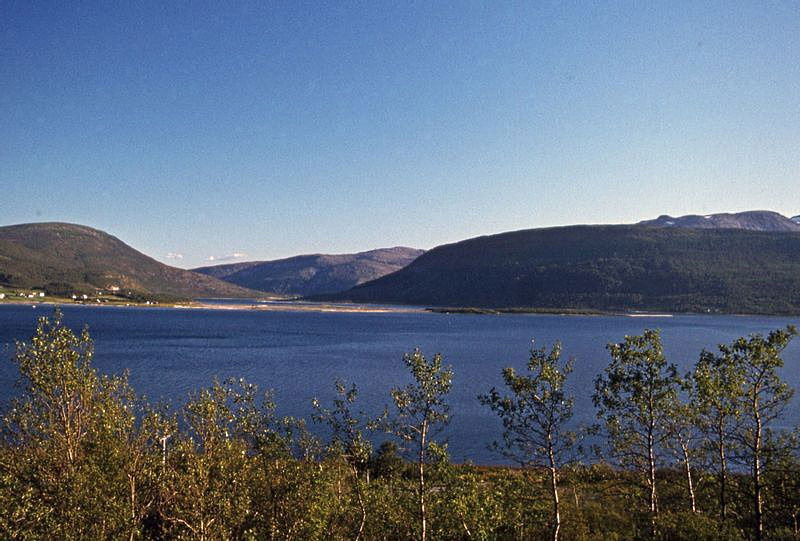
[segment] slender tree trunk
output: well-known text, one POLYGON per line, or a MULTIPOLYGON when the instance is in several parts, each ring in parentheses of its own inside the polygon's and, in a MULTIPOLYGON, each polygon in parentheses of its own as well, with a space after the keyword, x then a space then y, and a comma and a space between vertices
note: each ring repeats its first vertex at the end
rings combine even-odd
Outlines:
POLYGON ((367 513, 360 483, 359 474, 356 467, 352 467, 354 479, 356 494, 361 514, 360 524, 354 541, 360 541, 365 525, 367 517, 367 513))
POLYGON ((421 541, 427 541, 427 532, 425 498, 425 479, 424 475, 425 471, 425 450, 427 431, 427 421, 423 421, 422 428, 420 435, 419 459, 418 470, 419 477, 418 484, 418 497, 420 520, 420 535, 421 541))
POLYGON ((136 505, 136 480, 135 476, 129 473, 128 475, 129 483, 130 518, 131 522, 129 537, 130 541, 134 541, 137 528, 136 505))
POLYGON ((721 419, 717 428, 718 446, 720 466, 720 470, 719 474, 720 480, 719 492, 720 514, 721 520, 724 521, 727 519, 727 460, 725 442, 724 427, 723 422, 721 419))
POLYGON ((648 470, 649 498, 648 499, 651 524, 651 535, 654 539, 656 535, 656 527, 657 503, 656 480, 656 468, 654 434, 654 428, 651 423, 650 427, 648 428, 647 439, 648 470))
POLYGON ((558 541, 559 539, 561 522, 560 515, 559 497, 558 488, 558 475, 552 444, 548 443, 548 450, 549 468, 550 476, 551 494, 553 506, 553 526, 552 541, 558 541))
POLYGON ((753 496, 754 512, 754 531, 756 541, 761 541, 763 538, 763 509, 761 477, 762 428, 761 423, 761 419, 758 410, 758 404, 757 395, 754 395, 753 402, 753 410, 756 422, 755 435, 755 439, 753 449, 753 463, 752 467, 753 485, 754 492, 753 496))
POLYGON ((688 446, 686 442, 681 442, 681 445, 688 492, 690 503, 691 512, 696 513, 696 499, 691 468, 690 458, 688 446))
POLYGON ((463 528, 467 537, 467 538, 471 539, 472 537, 471 531, 469 529, 463 516, 461 516, 460 519, 463 528))

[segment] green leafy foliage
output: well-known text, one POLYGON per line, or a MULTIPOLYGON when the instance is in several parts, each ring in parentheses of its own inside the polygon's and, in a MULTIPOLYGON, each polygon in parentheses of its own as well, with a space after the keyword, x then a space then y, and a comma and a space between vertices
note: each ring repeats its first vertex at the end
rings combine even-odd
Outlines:
POLYGON ((479 401, 493 410, 503 422, 503 443, 494 442, 493 447, 508 457, 526 466, 545 468, 550 472, 550 495, 552 502, 551 524, 553 541, 559 541, 561 525, 559 491, 559 471, 566 465, 566 460, 574 456, 577 434, 566 429, 571 418, 574 399, 566 395, 564 387, 568 375, 572 372, 573 364, 571 360, 561 366, 561 344, 557 342, 548 353, 547 348, 533 349, 527 366, 529 374, 519 376, 511 366, 503 370, 503 376, 506 387, 511 391, 512 396, 504 396, 494 387, 488 395, 479 396, 479 401))
POLYGON ((660 334, 657 330, 645 330, 642 336, 626 336, 623 342, 607 345, 612 361, 595 381, 594 403, 597 408, 597 416, 603 421, 607 432, 610 452, 620 465, 641 472, 646 490, 647 510, 650 516, 653 536, 655 533, 655 518, 658 513, 657 469, 661 466, 664 447, 670 435, 670 417, 676 409, 679 381, 675 366, 668 363, 664 355, 660 334))
POLYGON ((561 346, 558 342, 549 352, 545 348, 533 349, 527 366, 528 374, 519 375, 513 367, 505 368, 502 373, 505 384, 512 395, 503 395, 494 387, 488 394, 479 396, 480 402, 491 408, 501 418, 504 429, 502 443, 494 442, 491 446, 507 457, 523 465, 539 467, 550 466, 550 453, 554 454, 558 468, 564 465, 563 455, 574 454, 578 434, 565 428, 571 419, 574 399, 565 392, 565 381, 573 369, 573 361, 560 362, 561 346))
POLYGON ((426 479, 426 467, 429 462, 442 464, 448 461, 446 446, 436 441, 435 437, 450 420, 450 407, 446 401, 446 396, 452 388, 452 368, 443 366, 443 357, 438 353, 429 361, 418 349, 403 356, 403 361, 413 378, 413 382, 401 388, 392 388, 391 393, 395 409, 394 415, 385 425, 387 430, 409 446, 417 466, 417 481, 415 493, 418 510, 419 540, 426 541, 428 535, 428 508, 426 504, 431 485, 426 479))

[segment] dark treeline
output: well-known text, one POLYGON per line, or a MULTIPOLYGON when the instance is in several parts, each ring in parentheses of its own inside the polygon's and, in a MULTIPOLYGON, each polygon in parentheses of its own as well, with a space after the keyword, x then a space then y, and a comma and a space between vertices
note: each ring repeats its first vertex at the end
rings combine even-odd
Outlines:
POLYGON ((14 359, 20 372, 20 393, 4 416, 0 449, 0 539, 102 539, 453 540, 800 539, 800 462, 796 430, 778 430, 776 422, 794 391, 779 375, 782 352, 796 333, 794 327, 742 338, 702 353, 690 373, 682 374, 665 358, 659 333, 650 329, 608 346, 609 363, 594 383, 598 425, 577 430, 572 422, 573 401, 567 389, 573 362, 562 359, 560 344, 532 350, 526 371, 503 370, 504 387, 489 390, 477 398, 502 420, 502 438, 488 444, 519 467, 486 467, 451 463, 441 433, 452 413, 448 401, 453 373, 439 354, 427 359, 419 350, 402 356, 412 383, 386 391, 390 407, 373 418, 359 411, 357 388, 337 381, 333 401, 313 401, 314 415, 308 420, 276 416, 272 396, 243 381, 216 382, 192 395, 181 409, 151 405, 135 395, 125 376, 100 376, 91 365, 93 346, 87 331, 76 334, 63 324, 60 312, 41 319, 31 340, 18 343, 14 359), (327 426, 325 442, 313 434, 309 423, 327 426), (589 449, 588 442, 603 441, 598 449, 589 449))

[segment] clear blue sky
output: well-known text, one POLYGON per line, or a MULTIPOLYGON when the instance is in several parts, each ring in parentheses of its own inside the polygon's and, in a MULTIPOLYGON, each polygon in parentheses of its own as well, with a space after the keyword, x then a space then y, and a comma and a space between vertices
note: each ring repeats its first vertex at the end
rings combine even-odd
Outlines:
POLYGON ((796 2, 521 2, 337 2, 227 3, 174 2, 66 3, 0 1, 0 224, 65 220, 104 229, 163 262, 190 267, 237 252, 253 260, 313 252, 349 252, 399 244, 425 248, 483 234, 549 225, 632 222, 660 215, 765 209, 800 215, 800 3, 796 2))

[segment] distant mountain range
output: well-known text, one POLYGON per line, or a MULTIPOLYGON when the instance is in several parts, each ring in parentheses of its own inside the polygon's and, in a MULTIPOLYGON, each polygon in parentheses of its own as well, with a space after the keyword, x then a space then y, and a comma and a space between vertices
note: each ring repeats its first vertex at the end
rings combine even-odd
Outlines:
POLYGON ((297 256, 279 260, 248 262, 202 267, 193 270, 240 286, 265 292, 299 296, 306 296, 344 291, 356 285, 378 278, 396 271, 406 266, 422 254, 422 250, 404 247, 394 247, 351 254, 330 255, 318 254, 297 256))
POLYGON ((0 285, 12 288, 40 288, 56 295, 66 295, 77 292, 91 292, 115 288, 138 295, 164 296, 175 298, 220 297, 253 297, 254 292, 212 277, 165 265, 137 251, 111 235, 85 226, 62 223, 35 223, 0 227, 0 285))
POLYGON ((526 230, 476 238, 431 249, 402 270, 339 294, 322 296, 318 300, 389 303, 453 307, 588 309, 620 311, 718 312, 779 314, 800 312, 800 233, 786 230, 754 231, 743 221, 738 221, 739 229, 720 226, 714 229, 667 225, 576 226, 526 230))
POLYGON ((253 297, 265 292, 302 296, 316 300, 391 303, 446 307, 514 308, 628 311, 713 312, 776 314, 800 314, 800 216, 789 218, 767 210, 741 213, 675 217, 665 216, 632 225, 573 226, 525 230, 475 238, 425 251, 399 247, 345 255, 307 255, 278 260, 203 267, 194 272, 167 266, 141 253, 111 235, 88 227, 61 223, 28 224, 0 227, 0 287, 39 288, 55 294, 113 289, 176 298, 221 297, 253 297))
POLYGON ((770 231, 777 232, 796 231, 800 232, 800 216, 788 218, 778 213, 769 211, 748 211, 737 213, 725 213, 706 215, 689 215, 678 217, 673 217, 666 215, 660 216, 656 219, 639 222, 640 225, 648 225, 660 227, 669 227, 707 229, 741 229, 757 231, 770 231))

